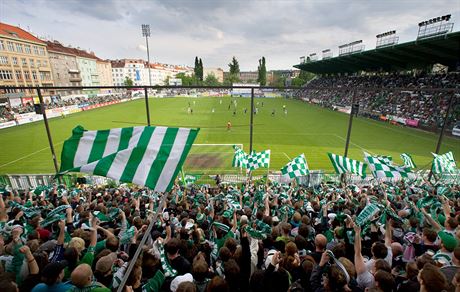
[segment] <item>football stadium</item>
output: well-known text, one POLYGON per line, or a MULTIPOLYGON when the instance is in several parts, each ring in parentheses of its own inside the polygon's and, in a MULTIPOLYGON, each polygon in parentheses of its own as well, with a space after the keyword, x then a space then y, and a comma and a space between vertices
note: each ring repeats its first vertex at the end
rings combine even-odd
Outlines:
POLYGON ((219 68, 204 68, 201 58, 195 57, 195 67, 151 62, 149 52, 150 25, 142 24, 142 35, 146 43, 147 59, 101 59, 92 52, 41 37, 21 27, 0 22, 0 259, 0 291, 384 291, 460 291, 460 171, 457 160, 460 155, 460 31, 455 30, 451 14, 419 21, 415 38, 400 43, 396 29, 377 34, 374 49, 366 49, 363 39, 338 45, 336 54, 330 49, 305 55, 290 65, 295 69, 266 72, 264 56, 259 61, 258 72, 240 72, 235 56, 226 72, 219 68))

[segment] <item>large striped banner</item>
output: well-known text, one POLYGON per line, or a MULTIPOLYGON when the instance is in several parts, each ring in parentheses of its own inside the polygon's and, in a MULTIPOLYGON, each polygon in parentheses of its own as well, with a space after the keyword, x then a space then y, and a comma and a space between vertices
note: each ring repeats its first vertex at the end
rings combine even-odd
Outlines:
POLYGON ((182 166, 198 133, 199 129, 159 127, 148 126, 144 127, 115 128, 110 130, 88 131, 80 126, 73 129, 72 136, 65 141, 61 155, 61 165, 60 174, 67 172, 81 172, 104 176, 118 181, 129 182, 148 187, 156 191, 161 192, 170 190, 178 173, 182 166))
POLYGON ((365 178, 366 175, 366 170, 367 166, 365 163, 342 156, 331 153, 327 153, 330 160, 337 174, 350 173, 355 174, 365 178))

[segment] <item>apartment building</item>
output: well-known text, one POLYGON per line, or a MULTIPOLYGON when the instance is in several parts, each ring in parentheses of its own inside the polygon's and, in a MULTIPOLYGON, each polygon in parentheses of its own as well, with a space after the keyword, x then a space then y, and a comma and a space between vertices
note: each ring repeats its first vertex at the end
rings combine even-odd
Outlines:
MULTIPOLYGON (((48 53, 46 43, 37 38, 28 32, 18 27, 10 25, 4 23, 0 23, 0 85, 5 86, 39 86, 44 87, 49 86, 53 86, 54 82, 48 53)), ((37 96, 36 90, 30 89, 24 89, 22 90, 6 90, 6 92, 0 92, 0 98, 7 96, 11 105, 16 106, 20 104, 25 104, 32 101, 32 98, 37 96)), ((55 93, 53 90, 42 90, 42 95, 51 95, 55 93)))

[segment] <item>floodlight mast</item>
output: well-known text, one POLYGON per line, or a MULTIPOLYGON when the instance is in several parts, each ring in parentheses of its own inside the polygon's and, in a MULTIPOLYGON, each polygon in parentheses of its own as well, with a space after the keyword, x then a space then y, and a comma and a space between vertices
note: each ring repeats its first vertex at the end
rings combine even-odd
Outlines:
POLYGON ((141 26, 142 30, 142 34, 146 39, 147 57, 147 61, 149 80, 149 85, 152 86, 151 78, 150 65, 149 45, 148 41, 148 37, 150 37, 150 25, 146 24, 142 24, 141 26))

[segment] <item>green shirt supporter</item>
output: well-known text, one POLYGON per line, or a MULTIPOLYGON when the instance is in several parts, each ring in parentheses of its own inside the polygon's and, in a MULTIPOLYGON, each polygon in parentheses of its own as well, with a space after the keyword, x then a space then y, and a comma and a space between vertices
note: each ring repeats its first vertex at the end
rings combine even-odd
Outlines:
POLYGON ((101 241, 98 241, 95 247, 94 254, 98 254, 100 252, 104 249, 106 248, 106 242, 107 240, 105 239, 101 241))
POLYGON ((235 234, 231 231, 233 230, 229 230, 229 231, 226 235, 219 239, 216 239, 215 242, 217 245, 219 251, 220 249, 220 248, 224 246, 225 242, 228 238, 234 238, 235 236, 235 234))

